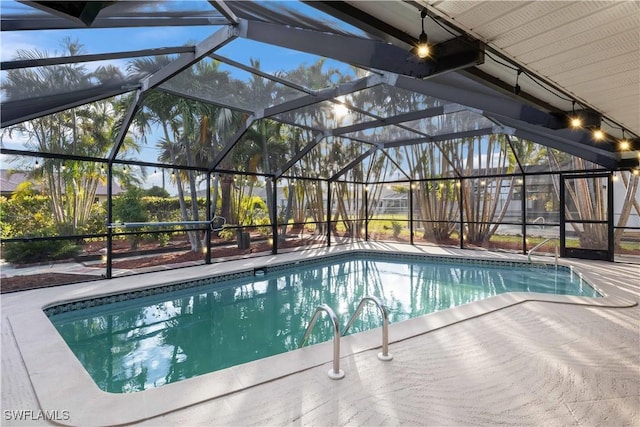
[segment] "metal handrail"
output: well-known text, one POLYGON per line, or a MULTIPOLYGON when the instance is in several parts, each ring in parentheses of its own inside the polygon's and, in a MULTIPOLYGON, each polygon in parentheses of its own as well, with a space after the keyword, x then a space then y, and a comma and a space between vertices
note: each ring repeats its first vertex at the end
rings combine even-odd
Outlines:
POLYGON ((313 327, 314 327, 318 317, 322 311, 326 312, 329 316, 333 325, 334 338, 333 339, 333 368, 329 370, 328 375, 331 379, 339 379, 343 378, 345 374, 340 368, 339 364, 340 362, 340 334, 337 316, 333 310, 326 304, 322 304, 316 308, 315 312, 309 325, 307 328, 299 347, 303 347, 307 340, 313 327))
MULTIPOLYGON (((528 253, 528 262, 532 264, 531 256, 533 252, 542 246, 546 243, 553 240, 558 240, 560 239, 556 237, 552 237, 544 240, 532 248, 528 253)), ((555 248, 555 264, 557 268, 558 262, 558 254, 557 245, 555 248)))
POLYGON ((532 221, 532 224, 535 224, 539 219, 544 226, 545 224, 545 218, 541 216, 538 217, 532 221))
POLYGON ((209 221, 182 221, 160 222, 132 222, 110 223, 107 228, 128 228, 151 227, 174 226, 209 225, 214 231, 222 229, 226 224, 226 218, 219 216, 215 216, 209 221), (217 220, 217 224, 213 222, 217 220))
POLYGON ((128 228, 151 227, 171 226, 190 225, 209 225, 211 221, 173 221, 171 222, 131 222, 113 223, 109 224, 108 228, 128 228))
POLYGON ((383 320, 382 333, 382 352, 378 353, 378 359, 385 361, 389 361, 393 359, 392 355, 388 353, 388 313, 386 308, 380 299, 374 296, 364 296, 360 302, 357 308, 344 329, 342 335, 345 335, 354 322, 357 316, 361 311, 367 301, 372 301, 379 309, 382 315, 383 320))

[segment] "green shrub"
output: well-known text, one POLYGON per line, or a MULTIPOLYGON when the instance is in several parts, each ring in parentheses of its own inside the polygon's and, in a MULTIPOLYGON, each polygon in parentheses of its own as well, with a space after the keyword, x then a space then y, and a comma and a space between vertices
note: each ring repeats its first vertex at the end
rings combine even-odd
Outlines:
POLYGON ((399 222, 394 220, 391 224, 392 226, 393 232, 393 236, 397 238, 402 230, 402 224, 399 222))
POLYGON ((0 221, 2 234, 0 238, 5 239, 25 236, 44 235, 55 233, 55 224, 50 206, 50 198, 47 196, 36 195, 30 196, 8 198, 0 197, 0 221))
POLYGON ((230 241, 234 239, 235 239, 236 234, 236 230, 229 228, 225 228, 217 233, 219 234, 218 235, 221 239, 230 241))
POLYGON ((81 252, 82 248, 69 241, 63 240, 41 240, 43 241, 20 242, 8 242, 4 244, 3 253, 3 257, 7 262, 20 264, 33 263, 73 258, 81 252))
POLYGON ((167 246, 167 245, 171 239, 171 234, 169 233, 154 233, 154 235, 160 246, 163 247, 167 246))
MULTIPOLYGON (((142 199, 143 190, 135 187, 129 187, 127 191, 113 198, 112 203, 112 211, 115 222, 148 222, 148 213, 142 199)), ((130 246, 132 250, 137 249, 138 246, 143 237, 141 234, 134 234, 129 236, 130 246)))
POLYGON ((161 187, 157 186, 154 186, 144 191, 145 196, 148 196, 160 198, 170 198, 170 193, 165 189, 161 187))

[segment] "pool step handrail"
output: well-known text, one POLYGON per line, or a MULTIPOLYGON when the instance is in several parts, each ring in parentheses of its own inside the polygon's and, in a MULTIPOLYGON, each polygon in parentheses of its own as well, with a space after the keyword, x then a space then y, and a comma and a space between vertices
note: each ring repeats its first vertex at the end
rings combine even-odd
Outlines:
MULTIPOLYGON (((528 252, 528 262, 532 264, 531 254, 532 256, 533 252, 542 246, 546 243, 553 240, 559 240, 559 238, 557 237, 552 237, 544 240, 535 246, 529 251, 528 252)), ((555 265, 557 269, 558 263, 558 248, 556 244, 555 249, 555 265)))
POLYGON ((379 360, 385 361, 389 361, 393 359, 393 356, 388 351, 388 311, 382 302, 378 297, 369 295, 362 298, 357 308, 344 329, 342 334, 344 337, 363 308, 365 303, 369 301, 373 302, 377 306, 381 313, 383 321, 382 332, 382 351, 377 356, 379 360))
POLYGON ((323 311, 328 314, 332 323, 334 336, 333 339, 333 367, 329 370, 328 375, 331 379, 339 379, 343 378, 345 374, 340 368, 340 331, 337 317, 334 311, 327 304, 323 304, 317 307, 310 323, 306 330, 301 342, 300 347, 304 346, 319 316, 323 311))

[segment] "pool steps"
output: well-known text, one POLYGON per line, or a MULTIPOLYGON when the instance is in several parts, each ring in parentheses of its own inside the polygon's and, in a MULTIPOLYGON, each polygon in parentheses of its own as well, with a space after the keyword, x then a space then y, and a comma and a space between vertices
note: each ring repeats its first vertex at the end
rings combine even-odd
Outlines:
POLYGON ((338 317, 328 304, 323 304, 317 307, 301 341, 300 347, 304 346, 319 316, 322 312, 326 312, 329 316, 333 326, 334 337, 333 338, 333 367, 327 372, 330 379, 340 379, 344 378, 345 374, 340 368, 340 337, 346 334, 363 308, 365 303, 369 301, 373 302, 379 309, 383 318, 382 337, 382 350, 377 356, 380 361, 389 361, 394 358, 388 351, 388 313, 386 308, 378 297, 372 296, 364 296, 361 300, 356 310, 347 324, 347 325, 340 336, 338 317))
POLYGON ((332 379, 340 379, 344 378, 345 374, 340 368, 340 334, 337 316, 328 304, 322 304, 316 308, 315 312, 309 325, 307 328, 301 343, 300 347, 303 347, 316 323, 318 317, 323 311, 328 314, 332 322, 334 335, 333 340, 333 367, 328 372, 328 376, 332 379))
POLYGON ((382 351, 378 355, 378 359, 385 361, 389 361, 393 359, 393 356, 388 351, 388 313, 386 308, 383 303, 378 297, 370 295, 362 298, 356 310, 347 324, 347 325, 343 331, 342 336, 346 335, 346 334, 367 301, 371 301, 377 306, 381 313, 383 319, 382 336, 382 351))

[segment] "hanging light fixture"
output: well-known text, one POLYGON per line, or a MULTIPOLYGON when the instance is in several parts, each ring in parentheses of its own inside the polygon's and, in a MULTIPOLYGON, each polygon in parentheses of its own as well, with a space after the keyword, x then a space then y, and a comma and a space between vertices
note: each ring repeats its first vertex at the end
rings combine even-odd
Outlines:
POLYGON ((601 141, 605 139, 606 135, 601 129, 598 128, 593 130, 592 135, 593 139, 597 141, 601 141))
POLYGON ((575 128, 580 128, 582 125, 582 120, 579 115, 576 114, 575 107, 576 102, 574 99, 572 102, 572 115, 570 118, 570 124, 572 128, 577 129, 575 128))
POLYGON ((414 52, 420 59, 425 59, 431 55, 431 47, 429 46, 428 37, 424 29, 424 20, 427 16, 427 12, 426 9, 423 9, 420 14, 421 16, 421 33, 419 36, 418 43, 415 47, 414 52))
POLYGON ((625 130, 623 127, 622 132, 622 139, 619 140, 619 146, 620 150, 625 151, 629 150, 631 146, 630 142, 625 136, 625 130))

